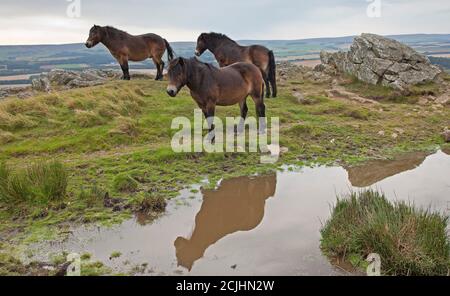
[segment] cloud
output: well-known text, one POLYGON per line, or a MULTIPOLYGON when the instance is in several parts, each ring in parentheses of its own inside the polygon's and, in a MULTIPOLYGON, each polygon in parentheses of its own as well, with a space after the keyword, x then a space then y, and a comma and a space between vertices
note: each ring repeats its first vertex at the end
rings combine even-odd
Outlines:
POLYGON ((450 0, 382 0, 382 18, 370 18, 365 14, 369 3, 365 0, 328 0, 316 1, 294 0, 210 0, 206 1, 178 0, 81 0, 81 19, 69 18, 66 14, 68 0, 42 0, 38 1, 28 0, 2 0, 0 4, 0 44, 60 43, 73 42, 83 42, 90 27, 94 24, 116 26, 135 34, 149 32, 159 33, 171 41, 180 41, 195 40, 200 32, 215 31, 226 33, 236 39, 294 39, 314 37, 354 35, 363 32, 370 32, 382 34, 415 33, 449 33, 450 0))

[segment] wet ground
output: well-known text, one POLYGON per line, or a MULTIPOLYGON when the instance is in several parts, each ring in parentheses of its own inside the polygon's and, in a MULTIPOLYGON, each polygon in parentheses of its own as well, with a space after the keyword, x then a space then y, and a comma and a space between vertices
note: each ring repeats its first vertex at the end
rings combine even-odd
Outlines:
POLYGON ((154 275, 348 275, 342 268, 333 266, 320 252, 320 228, 330 215, 330 208, 336 199, 336 195, 344 195, 350 191, 370 187, 382 191, 392 200, 406 200, 420 206, 447 213, 450 206, 450 156, 441 151, 431 155, 424 153, 407 154, 393 161, 372 161, 362 166, 352 168, 332 167, 317 167, 294 170, 290 168, 276 174, 257 177, 243 177, 222 181, 215 190, 202 190, 198 185, 199 192, 188 190, 183 191, 178 198, 170 202, 166 215, 151 224, 145 225, 145 217, 137 217, 111 229, 92 227, 76 227, 67 241, 39 247, 40 252, 66 252, 91 253, 94 260, 100 260, 118 272, 127 272, 137 265, 148 264, 145 274, 154 275), (119 252, 123 255, 115 259, 108 258, 114 252, 119 252))

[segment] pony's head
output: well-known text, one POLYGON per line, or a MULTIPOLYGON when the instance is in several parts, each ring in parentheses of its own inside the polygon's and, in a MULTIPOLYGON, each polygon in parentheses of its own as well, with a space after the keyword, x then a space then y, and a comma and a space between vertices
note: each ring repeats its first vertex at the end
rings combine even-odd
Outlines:
POLYGON ((168 72, 169 84, 167 90, 168 95, 175 98, 178 93, 187 83, 187 67, 186 62, 187 62, 184 58, 180 57, 171 61, 168 68, 168 72))
POLYGON ((203 33, 198 37, 197 44, 197 45, 195 53, 196 56, 201 56, 208 48, 208 33, 203 33))
POLYGON ((91 48, 95 46, 100 42, 102 41, 103 35, 103 31, 101 26, 94 25, 90 30, 88 39, 85 44, 87 48, 91 48))

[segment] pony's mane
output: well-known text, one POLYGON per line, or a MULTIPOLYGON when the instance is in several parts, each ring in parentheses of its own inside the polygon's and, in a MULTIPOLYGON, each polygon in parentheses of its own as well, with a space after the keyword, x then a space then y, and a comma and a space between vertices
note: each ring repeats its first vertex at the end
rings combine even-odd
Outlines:
POLYGON ((238 43, 227 36, 227 35, 219 33, 213 32, 212 32, 207 35, 211 36, 209 37, 216 40, 226 40, 234 43, 236 44, 238 43))
POLYGON ((121 30, 111 26, 105 26, 104 28, 108 34, 112 37, 116 35, 118 36, 122 36, 131 35, 125 31, 121 30))
POLYGON ((218 68, 211 63, 207 63, 200 60, 194 57, 191 57, 190 60, 192 60, 202 65, 202 66, 206 66, 208 68, 214 70, 218 70, 218 68))

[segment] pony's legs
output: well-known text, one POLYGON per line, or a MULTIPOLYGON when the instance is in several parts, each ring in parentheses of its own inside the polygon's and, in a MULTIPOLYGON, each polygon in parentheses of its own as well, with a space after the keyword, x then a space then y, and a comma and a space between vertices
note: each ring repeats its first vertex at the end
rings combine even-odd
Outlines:
POLYGON ((257 92, 254 94, 252 94, 252 99, 254 100, 256 109, 256 113, 258 117, 259 127, 259 133, 263 135, 266 131, 266 108, 264 102, 264 98, 262 92, 257 92))
POLYGON ((208 137, 208 139, 212 142, 210 143, 215 143, 215 127, 214 123, 215 109, 216 106, 213 104, 207 104, 206 108, 203 109, 203 112, 207 121, 209 130, 208 137))
POLYGON ((241 117, 239 125, 237 128, 237 133, 241 133, 244 132, 245 125, 245 121, 247 117, 248 112, 248 108, 247 103, 245 98, 240 104, 241 113, 241 117))
POLYGON ((266 89, 266 98, 270 98, 271 96, 270 84, 269 80, 268 75, 266 72, 267 71, 261 71, 264 81, 266 89))
POLYGON ((157 69, 157 74, 155 80, 161 80, 163 79, 163 75, 164 63, 161 59, 158 59, 154 57, 152 59, 157 69))
POLYGON ((129 60, 123 59, 121 63, 120 61, 121 68, 123 72, 123 75, 122 79, 125 80, 130 80, 129 68, 128 61, 129 60))
POLYGON ((163 80, 163 74, 165 65, 164 61, 161 60, 160 67, 160 80, 163 80))
POLYGON ((269 81, 271 85, 272 93, 272 97, 275 98, 277 97, 277 83, 276 78, 272 77, 271 77, 270 81, 269 81))

